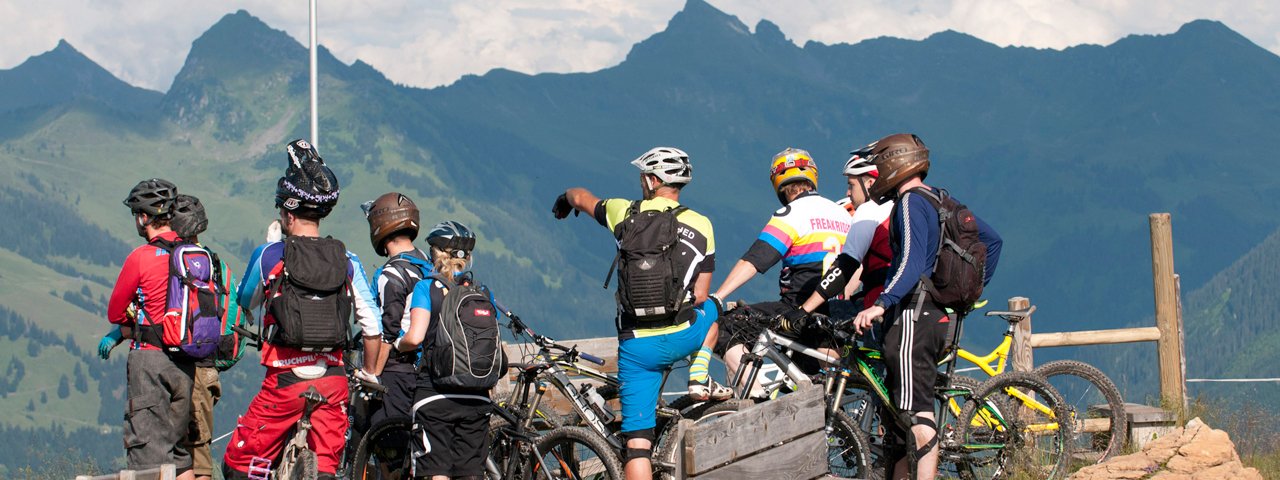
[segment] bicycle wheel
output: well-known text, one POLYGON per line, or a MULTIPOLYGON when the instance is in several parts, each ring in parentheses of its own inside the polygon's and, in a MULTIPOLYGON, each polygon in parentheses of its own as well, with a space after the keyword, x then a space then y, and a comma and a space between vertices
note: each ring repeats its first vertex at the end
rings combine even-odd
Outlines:
POLYGON ((871 467, 870 452, 866 433, 857 428, 853 420, 844 411, 836 410, 831 420, 831 430, 827 432, 828 460, 831 474, 838 477, 849 478, 871 478, 871 467))
POLYGON ((1078 466, 1099 463, 1117 454, 1125 445, 1127 438, 1127 419, 1124 409, 1124 402, 1118 389, 1104 373, 1087 363, 1069 360, 1049 362, 1034 371, 1043 376, 1063 396, 1075 425, 1075 435, 1073 449, 1073 458, 1078 466), (1109 415, 1095 407, 1108 406, 1109 415))
POLYGON ((1056 390, 1035 372, 1007 372, 984 381, 970 400, 966 402, 957 420, 960 477, 970 479, 987 479, 1023 476, 1033 478, 1059 479, 1067 474, 1073 429, 1072 422, 1062 420, 1070 418, 1068 409, 1056 390))
POLYGON ((355 459, 351 466, 351 480, 393 479, 408 478, 412 464, 410 444, 412 440, 412 421, 406 417, 393 417, 382 420, 370 428, 362 438, 356 451, 355 459))
POLYGON ((541 462, 534 465, 535 471, 531 478, 544 478, 572 480, 623 480, 622 467, 616 453, 605 440, 590 430, 580 427, 569 426, 556 428, 539 438, 536 444, 537 454, 541 456, 541 462))

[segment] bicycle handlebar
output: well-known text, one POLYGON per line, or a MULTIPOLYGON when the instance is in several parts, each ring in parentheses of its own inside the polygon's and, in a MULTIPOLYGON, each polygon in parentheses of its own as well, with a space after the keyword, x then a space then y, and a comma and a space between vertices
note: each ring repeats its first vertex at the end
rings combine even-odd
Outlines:
POLYGON ((578 353, 579 358, 585 360, 598 366, 604 366, 607 362, 603 359, 587 353, 583 352, 578 353))
POLYGON ((356 378, 360 386, 366 389, 372 390, 383 394, 387 393, 387 387, 381 384, 377 383, 369 382, 362 379, 356 378))

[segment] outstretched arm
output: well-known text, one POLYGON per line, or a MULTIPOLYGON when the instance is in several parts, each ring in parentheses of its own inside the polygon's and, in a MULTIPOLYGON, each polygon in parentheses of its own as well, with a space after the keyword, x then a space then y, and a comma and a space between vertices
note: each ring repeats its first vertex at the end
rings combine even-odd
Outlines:
POLYGON ((580 212, 585 212, 589 214, 593 214, 596 206, 601 200, 585 188, 577 187, 567 189, 565 193, 558 197, 552 209, 553 215, 558 219, 563 219, 571 212, 576 214, 580 212))
POLYGON ((726 298, 758 273, 756 266, 745 260, 739 260, 717 290, 715 295, 722 299, 726 298))

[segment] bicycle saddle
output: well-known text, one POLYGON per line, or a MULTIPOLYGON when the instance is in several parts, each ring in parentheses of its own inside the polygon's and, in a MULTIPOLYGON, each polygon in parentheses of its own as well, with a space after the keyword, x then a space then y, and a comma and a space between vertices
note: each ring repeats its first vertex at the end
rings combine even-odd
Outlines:
POLYGON ((1036 310, 1036 306, 1033 305, 1027 308, 1013 311, 989 311, 984 314, 987 316, 997 316, 1004 317, 1008 322, 1016 323, 1028 317, 1036 310))

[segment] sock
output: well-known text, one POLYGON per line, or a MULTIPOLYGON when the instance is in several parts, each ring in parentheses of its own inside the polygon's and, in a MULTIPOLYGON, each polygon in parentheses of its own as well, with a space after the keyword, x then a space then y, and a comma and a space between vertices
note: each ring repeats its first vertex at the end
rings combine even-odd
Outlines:
POLYGON ((709 384, 709 365, 712 352, 710 348, 702 347, 695 355, 693 361, 690 366, 689 375, 689 379, 690 383, 709 384))

